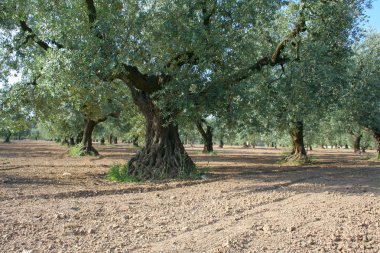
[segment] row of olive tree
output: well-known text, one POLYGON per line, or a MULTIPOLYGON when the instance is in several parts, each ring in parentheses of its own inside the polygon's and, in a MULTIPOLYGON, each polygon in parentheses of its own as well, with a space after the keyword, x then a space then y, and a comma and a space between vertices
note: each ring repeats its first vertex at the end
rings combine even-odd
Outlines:
MULTIPOLYGON (((365 8, 370 1, 361 0, 333 1, 227 1, 206 0, 202 1, 134 0, 87 0, 70 2, 34 0, 30 1, 10 0, 0 4, 5 21, 2 29, 8 31, 5 50, 1 54, 3 59, 2 68, 17 71, 23 78, 19 86, 30 92, 28 103, 33 105, 33 113, 40 119, 64 118, 71 114, 80 115, 84 123, 82 141, 85 151, 96 153, 92 145, 92 133, 96 125, 111 117, 119 117, 125 111, 137 109, 145 118, 145 147, 128 162, 128 174, 144 178, 173 177, 191 173, 196 167, 186 152, 179 136, 178 125, 191 121, 205 139, 206 151, 211 149, 212 126, 207 126, 206 119, 213 116, 223 119, 228 127, 234 126, 231 117, 280 131, 288 131, 292 137, 293 155, 290 159, 307 160, 303 137, 304 124, 309 124, 326 112, 348 82, 348 71, 347 62, 355 39, 359 39, 359 25, 365 8)), ((19 95, 13 97, 16 101, 19 95)))

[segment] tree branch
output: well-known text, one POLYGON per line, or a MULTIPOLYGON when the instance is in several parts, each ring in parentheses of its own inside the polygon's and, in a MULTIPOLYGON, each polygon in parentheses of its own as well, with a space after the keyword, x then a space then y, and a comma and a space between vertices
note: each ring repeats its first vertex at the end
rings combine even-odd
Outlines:
POLYGON ((204 139, 207 139, 207 134, 204 130, 202 126, 202 122, 201 121, 197 121, 196 124, 196 126, 198 130, 201 134, 204 139))
POLYGON ((88 16, 89 22, 90 24, 94 24, 97 18, 97 14, 96 9, 94 3, 94 1, 92 0, 85 0, 86 2, 88 12, 88 16))
POLYGON ((265 66, 274 66, 278 64, 283 64, 290 59, 281 56, 283 51, 288 43, 294 38, 306 30, 306 24, 304 15, 305 5, 304 0, 301 0, 300 7, 300 14, 299 19, 296 24, 294 28, 290 31, 276 47, 274 51, 271 56, 265 56, 260 59, 255 63, 249 67, 233 75, 231 79, 227 82, 236 83, 244 80, 252 76, 255 72, 259 71, 265 66))
POLYGON ((46 51, 49 49, 51 49, 51 47, 49 44, 49 43, 56 46, 59 49, 64 48, 64 46, 54 40, 50 40, 47 42, 44 41, 38 38, 37 36, 28 24, 24 20, 20 20, 20 22, 21 28, 23 32, 27 33, 26 40, 24 44, 25 44, 31 39, 35 42, 43 49, 46 51))
POLYGON ((96 8, 94 2, 94 0, 85 0, 87 8, 88 16, 88 18, 90 25, 91 30, 94 32, 95 36, 99 38, 100 39, 104 39, 103 35, 98 31, 96 31, 96 27, 95 24, 97 20, 97 13, 96 8))
POLYGON ((149 93, 153 93, 161 88, 163 84, 169 82, 171 79, 171 77, 167 75, 162 74, 160 75, 149 75, 143 74, 139 71, 137 67, 125 64, 123 64, 123 65, 125 72, 120 73, 115 77, 122 80, 127 83, 131 83, 136 89, 149 93))

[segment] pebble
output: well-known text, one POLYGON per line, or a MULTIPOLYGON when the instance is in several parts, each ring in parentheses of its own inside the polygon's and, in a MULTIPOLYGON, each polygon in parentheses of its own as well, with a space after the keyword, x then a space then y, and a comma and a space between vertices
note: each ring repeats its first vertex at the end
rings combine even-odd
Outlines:
POLYGON ((36 251, 32 250, 27 250, 25 249, 21 252, 24 253, 33 253, 36 251))
POLYGON ((268 225, 264 225, 263 227, 263 231, 267 233, 270 233, 271 231, 271 227, 268 225))

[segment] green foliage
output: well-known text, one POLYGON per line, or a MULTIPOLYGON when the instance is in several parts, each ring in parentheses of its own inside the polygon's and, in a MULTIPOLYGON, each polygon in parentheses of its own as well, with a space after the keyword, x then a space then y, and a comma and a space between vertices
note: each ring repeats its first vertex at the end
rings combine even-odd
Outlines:
POLYGON ((84 150, 82 145, 78 144, 80 145, 77 145, 69 147, 69 154, 71 157, 75 157, 84 156, 85 154, 84 150))
POLYGON ((106 179, 110 181, 116 182, 135 183, 143 181, 140 178, 131 176, 128 175, 128 166, 126 162, 124 165, 123 165, 116 163, 112 165, 108 172, 106 176, 106 179))

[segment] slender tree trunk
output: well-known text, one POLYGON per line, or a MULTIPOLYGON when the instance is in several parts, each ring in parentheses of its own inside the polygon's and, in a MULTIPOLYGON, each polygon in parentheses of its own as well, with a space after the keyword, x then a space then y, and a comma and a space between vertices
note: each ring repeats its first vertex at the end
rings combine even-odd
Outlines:
POLYGON ((105 145, 105 138, 103 137, 101 137, 100 142, 101 145, 105 145))
POLYGON ((221 139, 219 143, 219 148, 224 148, 224 143, 222 139, 221 139))
POLYGON ((87 154, 99 155, 98 151, 93 147, 92 138, 92 134, 94 129, 97 124, 98 123, 93 120, 87 119, 85 121, 85 129, 84 127, 82 142, 81 142, 84 153, 87 154))
POLYGON ((295 161, 306 162, 309 160, 308 159, 304 143, 303 128, 303 123, 302 121, 298 121, 294 124, 293 128, 291 128, 289 134, 290 132, 292 143, 292 152, 290 156, 285 159, 288 161, 295 161))
POLYGON ((118 144, 118 138, 115 136, 113 139, 114 144, 118 144))
POLYGON ((346 143, 344 148, 346 149, 349 149, 348 143, 347 145, 346 143))
POLYGON ((378 144, 377 149, 377 158, 380 159, 380 131, 374 131, 374 137, 376 140, 378 144))
POLYGON ((113 144, 113 136, 114 135, 110 134, 108 140, 109 144, 113 144))
POLYGON ((309 145, 309 150, 312 151, 313 149, 311 145, 309 145))
POLYGON ((174 178, 188 175, 195 169, 195 165, 186 152, 179 136, 178 127, 164 119, 160 111, 153 102, 148 93, 131 88, 132 95, 135 103, 143 114, 146 120, 146 127, 145 144, 144 148, 135 155, 128 163, 128 175, 137 176, 143 179, 151 179, 174 178))
POLYGON ((69 143, 70 146, 74 146, 75 145, 75 141, 74 137, 70 137, 69 142, 69 143))
POLYGON ((203 139, 204 144, 203 153, 208 153, 213 152, 213 128, 210 126, 206 125, 206 131, 203 129, 202 122, 200 121, 196 123, 196 125, 199 132, 200 132, 203 139))
POLYGON ((6 134, 5 133, 5 137, 4 142, 6 143, 10 143, 10 139, 12 134, 11 131, 8 130, 6 134))
POLYGON ((355 134, 353 135, 354 139, 354 152, 356 153, 360 153, 361 151, 360 146, 361 142, 362 134, 355 134))

